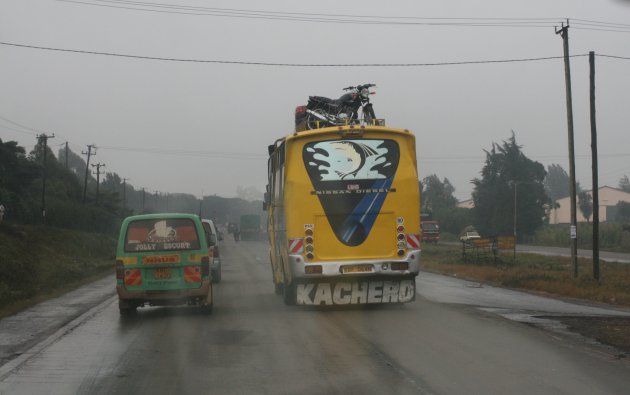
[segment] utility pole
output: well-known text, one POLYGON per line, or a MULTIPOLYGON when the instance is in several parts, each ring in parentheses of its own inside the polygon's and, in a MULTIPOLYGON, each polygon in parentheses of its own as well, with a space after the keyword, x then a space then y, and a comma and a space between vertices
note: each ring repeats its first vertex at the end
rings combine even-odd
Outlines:
POLYGON ((202 215, 202 210, 203 198, 204 194, 203 196, 203 190, 200 192, 202 192, 201 194, 201 198, 199 202, 199 211, 198 215, 201 219, 202 215))
POLYGON ((517 190, 518 182, 514 180, 514 216, 513 223, 514 227, 513 231, 514 241, 513 256, 513 260, 514 262, 516 258, 516 254, 517 232, 517 190))
POLYGON ((141 211, 144 215, 145 209, 145 187, 142 187, 142 196, 141 211))
POLYGON ((65 168, 67 169, 69 168, 68 163, 68 141, 66 141, 65 144, 65 168))
POLYGON ((577 278, 578 274, 577 255, 577 222, 576 199, 576 184, 575 167, 574 144, 573 112, 572 105, 572 96, 569 51, 569 39, 568 34, 569 24, 569 20, 567 19, 566 27, 563 22, 561 29, 556 29, 556 34, 560 34, 563 40, 565 72, 566 98, 567 113, 568 133, 569 159, 570 177, 570 193, 571 223, 570 227, 571 249, 571 257, 573 269, 573 277, 577 278))
POLYGON ((47 167, 46 169, 47 147, 47 140, 50 138, 55 138, 54 134, 51 135, 41 134, 36 136, 38 137, 40 148, 42 151, 42 196, 41 207, 42 223, 46 224, 45 223, 46 211, 46 203, 45 199, 46 191, 47 167))
POLYGON ((84 205, 86 203, 87 187, 87 186, 89 167, 90 158, 93 153, 92 151, 93 147, 95 151, 96 147, 93 145, 87 145, 88 149, 88 152, 82 152, 83 155, 87 155, 86 167, 85 174, 84 183, 83 199, 82 201, 84 205))
POLYGON ((100 169, 101 167, 105 167, 105 164, 103 164, 99 162, 100 163, 94 164, 92 164, 92 167, 96 167, 97 182, 96 187, 96 204, 98 205, 99 196, 100 176, 100 169))
POLYGON ((590 112, 591 134, 592 166, 592 172, 593 222, 592 226, 593 238, 593 278, 599 281, 600 277, 599 250, 599 204, 598 181, 598 163, 597 140, 595 94, 595 51, 589 51, 590 81, 590 112))
POLYGON ((123 209, 126 209, 126 181, 130 179, 127 178, 123 178, 123 195, 122 193, 123 198, 122 201, 123 205, 123 209))

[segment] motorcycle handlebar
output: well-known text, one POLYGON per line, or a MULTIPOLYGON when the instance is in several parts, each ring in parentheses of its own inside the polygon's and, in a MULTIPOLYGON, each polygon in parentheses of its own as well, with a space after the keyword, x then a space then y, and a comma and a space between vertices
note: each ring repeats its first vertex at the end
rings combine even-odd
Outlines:
POLYGON ((359 91, 364 88, 376 87, 376 84, 371 84, 371 83, 369 84, 360 85, 354 86, 350 86, 342 89, 345 91, 350 90, 355 90, 355 89, 359 91))

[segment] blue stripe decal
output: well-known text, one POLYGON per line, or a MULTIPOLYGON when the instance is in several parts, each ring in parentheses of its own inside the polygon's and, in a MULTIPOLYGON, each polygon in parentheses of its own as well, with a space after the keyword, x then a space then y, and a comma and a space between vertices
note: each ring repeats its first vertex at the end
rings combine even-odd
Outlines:
MULTIPOLYGON (((388 192, 376 192, 374 193, 367 193, 344 222, 342 229, 346 229, 342 237, 343 242, 348 242, 359 228, 360 225, 364 230, 365 235, 369 234, 379 213, 388 192)), ((378 180, 374 182, 372 189, 383 189, 388 190, 392 183, 393 177, 382 180, 378 180)))

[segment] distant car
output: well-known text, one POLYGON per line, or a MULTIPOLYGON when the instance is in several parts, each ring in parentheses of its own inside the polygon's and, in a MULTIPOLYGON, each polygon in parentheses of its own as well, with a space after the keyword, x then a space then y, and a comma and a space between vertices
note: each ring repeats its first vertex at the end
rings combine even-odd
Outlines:
POLYGON ((465 231, 460 237, 460 241, 465 242, 472 242, 473 240, 480 239, 481 237, 477 231, 465 231))
POLYGON ((210 257, 210 266, 212 277, 212 283, 218 283, 221 281, 221 272, 222 266, 220 258, 218 242, 223 239, 212 220, 202 219, 202 224, 206 235, 209 248, 208 253, 210 257))

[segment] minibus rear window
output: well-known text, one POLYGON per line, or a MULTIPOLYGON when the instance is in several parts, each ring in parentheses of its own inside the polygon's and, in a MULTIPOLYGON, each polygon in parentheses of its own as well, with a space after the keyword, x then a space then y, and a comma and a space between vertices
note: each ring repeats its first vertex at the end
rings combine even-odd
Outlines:
POLYGON ((195 224, 191 219, 149 219, 133 221, 128 225, 125 240, 125 252, 177 251, 182 250, 196 250, 200 248, 200 243, 195 224))

